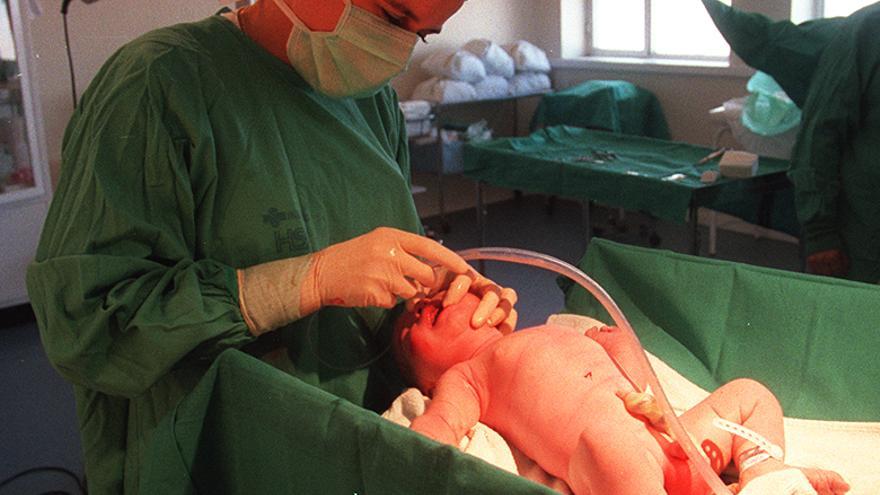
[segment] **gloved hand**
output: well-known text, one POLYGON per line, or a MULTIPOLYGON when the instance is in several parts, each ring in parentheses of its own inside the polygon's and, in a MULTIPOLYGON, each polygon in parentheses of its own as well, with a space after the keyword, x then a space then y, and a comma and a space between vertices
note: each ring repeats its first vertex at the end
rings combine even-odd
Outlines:
POLYGON ((515 329, 518 316, 517 312, 513 308, 517 301, 517 293, 511 288, 502 288, 491 280, 472 270, 466 274, 455 274, 442 267, 437 267, 435 271, 435 285, 427 287, 417 296, 407 301, 407 308, 411 309, 421 300, 441 296, 443 308, 459 303, 467 293, 473 293, 482 299, 468 322, 473 329, 486 325, 495 327, 505 334, 511 333, 515 329))
POLYGON ((457 275, 473 272, 470 266, 455 253, 436 242, 418 235, 390 228, 382 227, 347 241, 332 245, 309 255, 270 262, 238 270, 239 300, 242 315, 251 333, 258 335, 276 329, 326 306, 360 307, 375 306, 391 308, 399 298, 410 299, 424 288, 437 285, 433 266, 439 266, 457 275))
POLYGON ((840 249, 830 249, 811 254, 807 256, 807 268, 809 273, 828 276, 841 277, 845 276, 849 269, 849 261, 844 251, 840 249))
POLYGON ((384 227, 345 242, 330 246, 314 254, 304 284, 301 297, 301 304, 304 310, 312 311, 324 306, 360 307, 375 306, 389 308, 395 305, 398 298, 407 299, 414 297, 422 288, 435 285, 434 263, 456 274, 465 274, 471 270, 470 266, 456 254, 435 241, 415 234, 384 227))

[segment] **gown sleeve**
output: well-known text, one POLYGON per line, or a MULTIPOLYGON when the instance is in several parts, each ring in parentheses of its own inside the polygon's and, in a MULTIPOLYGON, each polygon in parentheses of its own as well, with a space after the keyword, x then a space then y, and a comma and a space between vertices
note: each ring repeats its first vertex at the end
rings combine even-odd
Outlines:
MULTIPOLYGON (((252 340, 239 309, 235 269, 203 253, 198 220, 206 158, 194 158, 193 145, 171 122, 180 122, 163 87, 174 81, 174 71, 157 66, 116 63, 119 73, 102 69, 67 128, 64 142, 62 173, 34 261, 28 270, 28 289, 48 357, 60 373, 71 382, 108 395, 135 398, 182 361, 211 360, 225 348, 238 347, 252 340)), ((193 134, 210 134, 210 128, 190 130, 193 134)), ((198 108, 190 102, 184 108, 198 108)))
POLYGON ((828 45, 820 60, 820 65, 815 74, 803 111, 803 122, 793 154, 789 176, 795 186, 795 204, 799 221, 803 227, 803 236, 807 254, 830 249, 840 249, 842 245, 838 207, 841 193, 841 160, 852 134, 860 119, 860 77, 857 51, 848 43, 852 38, 842 33, 828 45))

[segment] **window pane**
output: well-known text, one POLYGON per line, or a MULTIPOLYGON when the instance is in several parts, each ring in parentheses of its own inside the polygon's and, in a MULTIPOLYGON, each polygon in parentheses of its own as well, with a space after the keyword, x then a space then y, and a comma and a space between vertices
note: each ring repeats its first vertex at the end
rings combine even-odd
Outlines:
POLYGON ((824 17, 847 16, 859 9, 875 2, 877 0, 825 0, 824 5, 824 17))
POLYGON ((816 0, 791 0, 791 21, 796 24, 798 24, 813 19, 815 16, 815 9, 814 9, 816 0))
POLYGON ((630 51, 638 52, 645 50, 645 4, 644 0, 593 0, 592 24, 593 38, 593 48, 601 50, 630 51))
MULTIPOLYGON (((700 0, 652 0, 651 19, 651 36, 652 52, 657 55, 672 56, 697 56, 726 58, 729 54, 729 46, 718 31, 700 0)), ((726 4, 730 5, 730 0, 721 0, 726 4)))

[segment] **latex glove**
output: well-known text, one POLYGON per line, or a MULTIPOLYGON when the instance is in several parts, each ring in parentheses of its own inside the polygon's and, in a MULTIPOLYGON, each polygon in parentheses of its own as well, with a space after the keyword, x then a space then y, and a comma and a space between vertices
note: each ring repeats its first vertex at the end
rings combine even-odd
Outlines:
POLYGON ((371 232, 308 255, 269 262, 238 270, 239 302, 242 316, 251 333, 258 336, 297 320, 325 306, 365 307, 369 306, 392 307, 399 297, 407 299, 417 294, 422 287, 437 285, 432 266, 442 266, 451 273, 462 274, 471 270, 470 266, 456 254, 432 240, 413 234, 390 228, 379 228, 371 232))
POLYGON ((393 307, 399 298, 406 299, 414 297, 422 287, 430 287, 436 284, 433 266, 441 266, 454 274, 464 274, 471 271, 471 267, 455 253, 437 242, 418 235, 390 228, 382 227, 348 241, 332 245, 314 254, 304 281, 301 296, 301 305, 305 314, 324 306, 361 307, 374 306, 388 308, 393 307))
POLYGON ((512 333, 516 326, 518 315, 514 307, 518 298, 514 288, 503 288, 491 280, 472 270, 466 274, 455 274, 442 267, 437 267, 435 271, 435 285, 424 289, 424 293, 408 301, 407 306, 410 310, 420 300, 442 297, 442 304, 443 308, 459 303, 467 293, 473 293, 482 299, 470 319, 470 326, 475 329, 486 325, 498 328, 504 334, 512 333))
POLYGON ((847 274, 849 267, 849 260, 843 250, 839 249, 832 249, 814 253, 807 256, 807 268, 810 273, 821 275, 837 277, 842 277, 847 274))

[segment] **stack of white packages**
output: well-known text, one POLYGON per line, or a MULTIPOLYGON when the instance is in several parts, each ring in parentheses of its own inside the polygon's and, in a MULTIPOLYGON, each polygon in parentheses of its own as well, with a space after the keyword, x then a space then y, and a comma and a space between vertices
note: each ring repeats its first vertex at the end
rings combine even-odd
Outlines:
POLYGON ((430 101, 420 100, 399 101, 400 108, 405 118, 407 130, 407 135, 411 137, 422 136, 431 132, 432 127, 431 115, 432 117, 432 107, 430 101))
POLYGON ((550 89, 552 85, 549 75, 551 68, 549 60, 545 52, 527 41, 521 40, 505 46, 505 50, 510 54, 515 64, 516 74, 510 81, 510 95, 518 96, 542 92, 550 89))
POLYGON ((435 76, 419 84, 415 89, 412 95, 413 99, 425 100, 436 103, 454 103, 473 100, 477 98, 475 87, 471 84, 463 81, 441 78, 435 76))
POLYGON ((427 57, 420 66, 433 76, 418 85, 411 98, 426 100, 436 103, 452 103, 474 100, 495 99, 537 93, 550 89, 550 64, 545 52, 525 40, 503 47, 487 39, 473 39, 460 49, 452 52, 437 52, 427 57))

